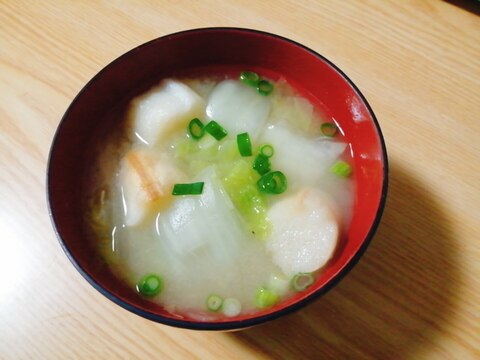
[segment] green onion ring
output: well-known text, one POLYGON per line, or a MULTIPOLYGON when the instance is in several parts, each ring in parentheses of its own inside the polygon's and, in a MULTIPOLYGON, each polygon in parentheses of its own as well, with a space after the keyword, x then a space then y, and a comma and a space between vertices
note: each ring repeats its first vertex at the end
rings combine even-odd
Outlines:
POLYGON ((273 90, 273 86, 269 81, 265 80, 260 80, 257 85, 257 89, 258 93, 264 96, 266 96, 270 94, 273 90))
POLYGON ((259 175, 263 175, 269 172, 271 166, 270 162, 269 157, 265 156, 261 154, 258 154, 256 158, 254 159, 253 164, 253 169, 257 171, 259 175))
POLYGON ((257 290, 255 298, 255 303, 256 307, 262 309, 270 307, 276 304, 279 300, 279 296, 275 293, 268 289, 264 287, 262 287, 257 290))
POLYGON ((330 169, 331 172, 341 177, 347 177, 352 173, 352 169, 351 165, 344 161, 339 160, 334 164, 333 165, 330 169))
POLYGON ((284 174, 280 171, 274 171, 264 175, 257 181, 257 185, 260 191, 267 193, 275 194, 279 194, 284 192, 287 188, 287 180, 284 174))
POLYGON ((209 296, 206 301, 206 305, 208 310, 215 312, 219 311, 222 307, 223 303, 223 298, 217 295, 213 294, 209 296))
POLYGON ((141 294, 148 297, 152 297, 159 294, 163 287, 163 282, 161 278, 157 275, 153 274, 149 274, 145 276, 141 279, 141 280, 137 285, 137 291, 141 294))
POLYGON ((198 140, 202 138, 204 136, 205 132, 205 127, 199 118, 195 118, 190 121, 188 128, 189 132, 193 139, 198 140))
POLYGON ((260 78, 258 74, 254 72, 250 71, 242 71, 240 75, 240 80, 246 84, 253 87, 257 87, 258 83, 260 80, 260 78))
POLYGON ((252 155, 252 146, 250 138, 248 133, 242 133, 237 135, 237 145, 241 156, 243 157, 247 157, 252 155))
POLYGON ((226 129, 225 129, 219 124, 214 120, 211 120, 205 127, 205 131, 212 135, 216 140, 220 140, 224 138, 228 133, 226 129))
POLYGON ((337 134, 338 130, 337 126, 333 123, 325 123, 321 124, 321 130, 322 134, 328 137, 333 137, 337 134))
POLYGON ((260 153, 261 154, 266 157, 272 157, 274 154, 274 149, 272 145, 266 144, 262 146, 259 151, 260 153))
POLYGON ((302 291, 306 289, 311 286, 314 282, 314 278, 312 274, 310 273, 298 273, 292 278, 291 283, 292 288, 297 291, 302 291))
POLYGON ((202 194, 204 185, 204 182, 195 182, 197 183, 193 183, 179 184, 181 183, 174 184, 173 190, 172 191, 172 195, 198 195, 202 194))

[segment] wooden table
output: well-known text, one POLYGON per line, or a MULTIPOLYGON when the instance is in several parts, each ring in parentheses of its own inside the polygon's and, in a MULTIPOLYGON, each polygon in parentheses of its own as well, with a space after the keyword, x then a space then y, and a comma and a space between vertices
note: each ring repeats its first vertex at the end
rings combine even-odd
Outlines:
POLYGON ((452 3, 439 0, 377 1, 187 1, 127 2, 59 1, 29 2, 1 0, 0 6, 0 359, 480 359, 480 16, 452 3), (376 238, 358 266, 332 291, 303 310, 263 326, 236 333, 210 333, 181 330, 153 323, 118 307, 88 285, 66 258, 55 236, 46 210, 45 175, 47 158, 54 131, 69 103, 84 84, 103 67, 126 51, 153 38, 185 29, 212 26, 232 26, 254 28, 279 34, 303 43, 330 59, 347 73, 367 97, 379 120, 385 136, 391 165, 389 200, 376 238))

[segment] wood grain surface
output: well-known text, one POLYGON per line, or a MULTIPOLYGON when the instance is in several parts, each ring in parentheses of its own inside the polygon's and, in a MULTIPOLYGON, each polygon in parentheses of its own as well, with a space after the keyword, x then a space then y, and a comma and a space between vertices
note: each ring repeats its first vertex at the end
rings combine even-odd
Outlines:
POLYGON ((236 1, 193 0, 157 1, 1 1, 0 9, 0 359, 480 359, 480 17, 454 3, 439 0, 301 1, 240 0, 236 1), (210 26, 237 26, 269 31, 298 41, 329 58, 348 74, 369 100, 383 129, 390 158, 390 192, 383 220, 370 249, 355 268, 335 289, 303 310, 267 324, 237 333, 210 333, 181 330, 153 323, 119 308, 87 284, 69 262, 58 243, 48 217, 45 190, 45 172, 50 143, 64 111, 83 85, 103 67, 129 49, 159 36, 186 29, 210 26))

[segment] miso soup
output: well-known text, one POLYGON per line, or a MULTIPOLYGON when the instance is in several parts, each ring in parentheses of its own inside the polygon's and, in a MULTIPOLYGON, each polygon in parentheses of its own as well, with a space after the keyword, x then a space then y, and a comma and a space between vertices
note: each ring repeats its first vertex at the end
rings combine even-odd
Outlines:
POLYGON ((353 200, 352 165, 347 143, 334 119, 300 95, 284 79, 273 81, 246 70, 234 78, 227 76, 164 79, 156 86, 132 100, 123 122, 116 122, 122 127, 104 138, 87 180, 86 226, 94 239, 101 255, 113 272, 141 296, 159 304, 173 314, 203 321, 234 317, 268 309, 311 286, 334 254, 349 224, 353 200))

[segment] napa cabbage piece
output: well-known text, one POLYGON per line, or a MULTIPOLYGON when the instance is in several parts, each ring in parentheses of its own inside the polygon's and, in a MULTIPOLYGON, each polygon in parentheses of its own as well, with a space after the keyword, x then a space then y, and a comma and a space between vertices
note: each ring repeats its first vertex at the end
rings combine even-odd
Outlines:
POLYGON ((175 160, 186 172, 195 176, 202 171, 213 164, 220 165, 227 164, 232 162, 239 158, 236 141, 232 139, 227 139, 219 142, 212 137, 205 135, 200 141, 196 141, 187 136, 182 136, 176 139, 171 146, 173 152, 173 156, 175 160))
POLYGON ((257 237, 263 239, 270 233, 270 224, 267 217, 267 199, 259 190, 256 183, 259 177, 257 173, 252 169, 251 160, 240 159, 232 164, 222 167, 223 172, 226 174, 223 178, 223 184, 232 201, 244 220, 249 231, 257 237))
POLYGON ((311 273, 323 267, 332 256, 337 244, 339 233, 339 224, 333 202, 328 195, 317 189, 305 188, 288 197, 282 199, 271 207, 267 213, 272 224, 272 233, 266 244, 267 249, 270 253, 275 264, 288 276, 292 276, 298 273, 311 273))
POLYGON ((132 122, 134 134, 138 141, 152 147, 160 143, 177 131, 186 127, 191 119, 197 117, 203 117, 205 113, 205 104, 203 99, 193 90, 190 87, 179 81, 171 79, 165 79, 160 84, 144 94, 134 99, 129 110, 129 116, 132 122))
POLYGON ((239 241, 244 241, 249 236, 244 227, 238 213, 231 201, 213 167, 209 167, 193 180, 205 182, 202 194, 193 196, 177 196, 171 207, 157 216, 156 226, 158 235, 177 256, 186 256, 195 253, 199 254, 207 252, 216 261, 223 263, 231 261, 237 254, 239 247, 239 241))
POLYGON ((206 112, 208 117, 215 120, 220 124, 231 134, 236 134, 248 132, 252 140, 256 139, 260 132, 271 110, 271 103, 269 98, 261 95, 252 87, 246 85, 236 80, 224 80, 215 87, 209 97, 206 112))
POLYGON ((193 140, 187 137, 183 137, 175 141, 173 146, 175 159, 179 162, 186 172, 193 174, 199 174, 213 164, 215 169, 221 180, 224 188, 241 217, 244 221, 246 228, 257 237, 261 239, 265 238, 268 233, 270 228, 266 213, 267 207, 267 200, 265 195, 259 191, 256 183, 260 176, 253 170, 252 165, 253 157, 246 158, 242 158, 239 154, 236 142, 233 138, 219 143, 215 140, 215 145, 208 146, 206 142, 204 143, 193 140))
POLYGON ((286 123, 279 123, 274 125, 270 125, 266 127, 261 137, 262 142, 273 145, 275 152, 274 156, 270 159, 272 164, 272 168, 280 170, 285 174, 288 180, 290 188, 296 189, 306 186, 317 186, 328 173, 330 168, 345 150, 347 144, 330 139, 322 138, 310 138, 297 132, 286 123))
POLYGON ((292 89, 285 80, 281 79, 275 85, 275 90, 270 96, 272 107, 269 118, 273 122, 286 122, 296 129, 314 136, 320 135, 319 127, 314 125, 321 123, 320 116, 316 113, 312 104, 306 99, 294 93, 292 89))

